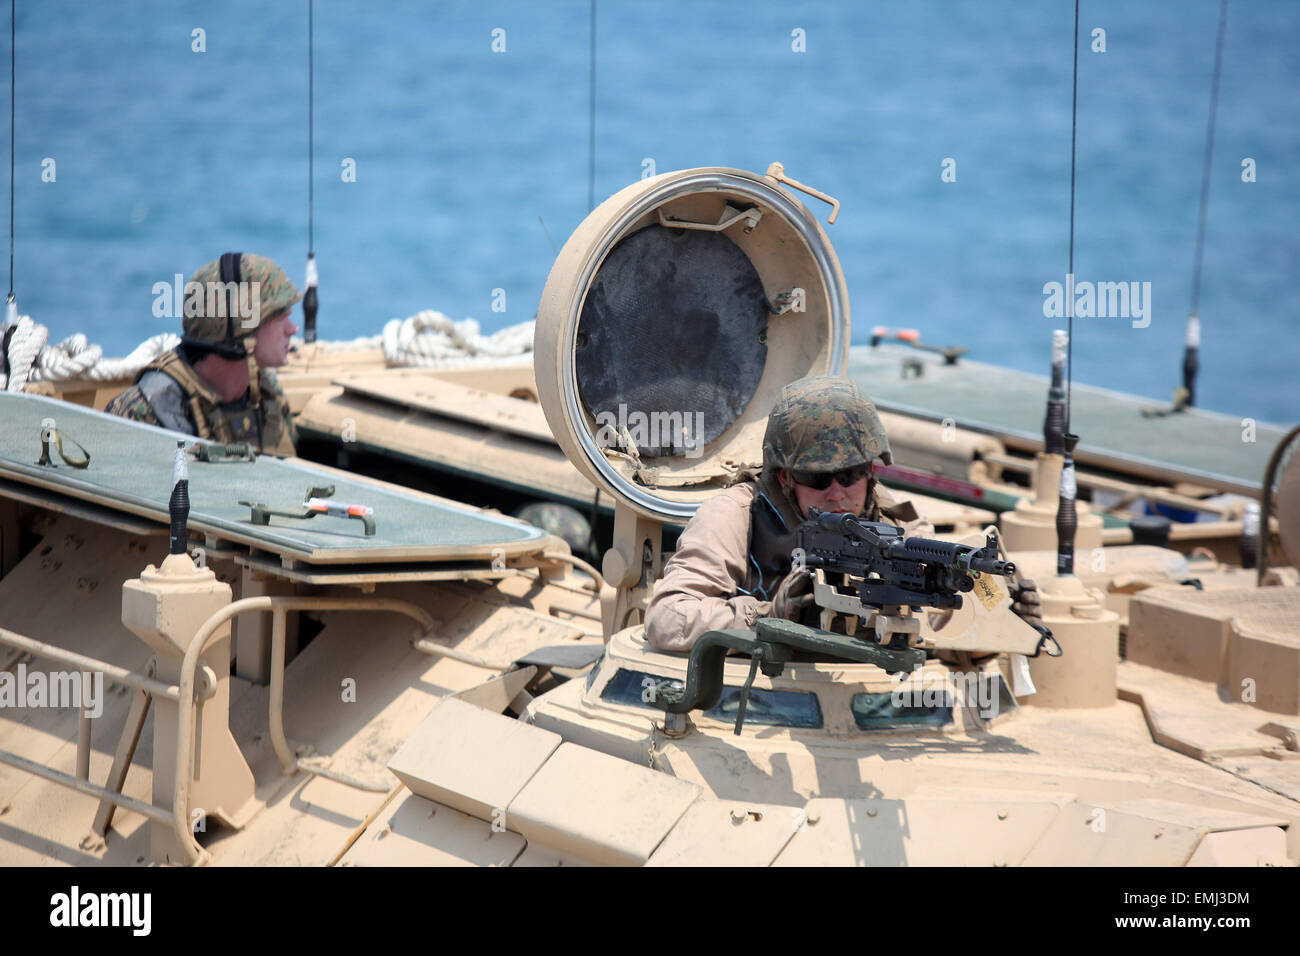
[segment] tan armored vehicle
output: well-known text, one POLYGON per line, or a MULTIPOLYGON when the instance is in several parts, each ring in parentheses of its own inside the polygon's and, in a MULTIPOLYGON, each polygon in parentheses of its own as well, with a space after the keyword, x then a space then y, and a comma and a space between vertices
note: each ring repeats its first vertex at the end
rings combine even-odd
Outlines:
MULTIPOLYGON (((714 632, 713 646, 688 658, 651 649, 637 623, 660 564, 658 524, 731 479, 738 463, 756 460, 763 417, 785 380, 837 367, 847 314, 826 236, 781 186, 781 169, 765 177, 714 168, 671 174, 630 187, 597 209, 562 250, 538 314, 536 382, 551 427, 570 460, 616 502, 614 546, 605 558, 604 620, 609 636, 604 658, 585 680, 567 682, 527 704, 524 727, 498 716, 470 715, 457 704, 438 707, 390 764, 414 793, 393 813, 413 821, 427 808, 450 807, 520 834, 521 862, 696 864, 1294 864, 1298 858, 1295 667, 1300 635, 1295 588, 1254 589, 1253 573, 1232 575, 1163 546, 1102 547, 1099 518, 1083 511, 1080 538, 1090 562, 1079 576, 1053 580, 1038 551, 1009 554, 1042 570, 1046 620, 1064 653, 1049 657, 1040 635, 1010 613, 1005 587, 968 600, 939 630, 920 620, 921 655, 904 663, 879 660, 869 608, 855 637, 812 633, 785 622, 760 622, 757 633, 714 632), (668 281, 656 259, 618 254, 660 242, 685 246, 716 227, 744 254, 772 305, 803 295, 803 310, 770 309, 758 336, 735 318, 738 354, 765 338, 770 351, 750 397, 732 417, 715 418, 701 455, 625 438, 614 450, 602 445, 603 413, 638 390, 645 354, 584 356, 602 342, 636 340, 642 323, 690 320, 675 296, 694 278, 680 260, 668 281), (1256 601, 1288 609, 1270 623, 1269 661, 1252 661, 1253 682, 1273 689, 1222 702, 1217 688, 1235 686, 1240 673, 1228 663, 1261 651, 1245 618, 1256 601), (1219 614, 1193 635, 1188 619, 1210 606, 1219 614), (1119 662, 1121 622, 1131 661, 1119 662), (611 378, 627 391, 600 393, 611 378)), ((681 375, 670 391, 630 410, 691 413, 691 381, 740 382, 745 362, 698 349, 670 354, 681 375)), ((1007 547, 1050 539, 1061 456, 1039 455, 1035 498, 1005 519, 1007 547)), ((356 859, 392 862, 382 842, 362 839, 356 859)), ((423 844, 432 861, 442 848, 411 829, 403 853, 423 844)), ((657 340, 679 342, 714 330, 657 330, 657 340)), ((843 593, 822 592, 817 604, 846 616, 843 593)), ((741 285, 726 269, 710 266, 711 278, 728 290, 741 285)))
MULTIPOLYGON (((1055 512, 1063 456, 1023 440, 1018 457, 981 432, 917 418, 887 420, 898 466, 937 485, 991 480, 1001 457, 1033 477, 1001 524, 1001 560, 1040 582, 1051 640, 1011 613, 1007 569, 959 577, 971 587, 947 617, 864 603, 861 578, 817 577, 823 629, 762 620, 754 632, 713 632, 689 658, 648 647, 640 621, 664 562, 664 531, 759 460, 765 419, 782 385, 804 375, 852 369, 845 284, 826 233, 798 196, 809 191, 775 164, 763 175, 729 169, 691 169, 637 182, 597 207, 561 250, 539 307, 533 374, 472 414, 417 395, 398 407, 382 381, 358 389, 316 381, 300 421, 351 420, 354 441, 403 449, 455 417, 463 443, 526 439, 581 477, 579 503, 597 487, 614 520, 598 584, 558 539, 492 514, 306 461, 235 461, 213 445, 187 455, 188 525, 181 525, 174 436, 35 395, 0 395, 1 663, 8 670, 104 674, 103 709, 0 708, 0 862, 411 865, 729 864, 1294 865, 1300 860, 1300 592, 1290 567, 1271 571, 1269 587, 1233 567, 1242 521, 1192 539, 1139 527, 1155 543, 1111 544, 1101 515, 1080 505, 1076 574, 1055 578, 1055 512), (87 447, 90 464, 75 469, 69 435, 87 447), (1231 555, 1185 553, 1218 540, 1231 555)), ((919 497, 954 555, 986 548, 993 510, 919 497)), ((1212 486, 1174 488, 1186 469, 1175 461, 1146 474, 1150 495, 1206 504, 1212 486)), ((947 360, 897 348, 941 384, 947 360)), ((511 381, 505 370, 482 378, 488 392, 511 381)), ((1292 519, 1279 495, 1284 544, 1292 519)))

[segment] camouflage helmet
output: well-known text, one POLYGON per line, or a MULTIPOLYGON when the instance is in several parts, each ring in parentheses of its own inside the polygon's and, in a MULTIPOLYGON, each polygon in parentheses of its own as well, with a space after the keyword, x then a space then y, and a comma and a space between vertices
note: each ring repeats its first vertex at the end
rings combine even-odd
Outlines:
POLYGON ((792 532, 803 519, 792 489, 781 485, 777 472, 782 469, 822 472, 835 472, 871 461, 892 462, 892 456, 884 428, 870 399, 849 378, 823 375, 803 378, 785 386, 769 417, 763 444, 763 468, 759 480, 760 491, 784 522, 787 532, 792 532))
POLYGON ((186 341, 215 345, 224 344, 236 352, 243 352, 241 340, 254 333, 261 324, 290 308, 302 297, 285 271, 274 261, 261 255, 242 253, 239 257, 239 285, 236 293, 222 282, 221 257, 200 267, 190 278, 185 289, 183 332, 186 341))
POLYGON ((764 471, 782 468, 818 472, 833 472, 871 461, 893 462, 885 431, 872 402, 851 380, 838 376, 821 375, 803 378, 786 386, 769 416, 763 444, 764 471))
POLYGON ((531 502, 519 508, 513 513, 514 517, 561 538, 568 544, 572 555, 588 560, 595 554, 595 544, 591 527, 587 519, 571 506, 556 502, 531 502))

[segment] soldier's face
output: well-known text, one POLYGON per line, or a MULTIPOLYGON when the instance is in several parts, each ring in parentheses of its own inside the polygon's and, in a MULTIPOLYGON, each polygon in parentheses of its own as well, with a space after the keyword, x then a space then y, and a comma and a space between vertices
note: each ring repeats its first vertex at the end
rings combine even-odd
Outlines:
POLYGON ((286 365, 288 361, 291 337, 299 331, 299 327, 292 322, 292 309, 285 311, 279 316, 259 324, 256 335, 255 358, 260 367, 275 368, 286 365))
POLYGON ((810 507, 816 507, 823 511, 858 514, 864 511, 869 480, 866 475, 847 487, 842 485, 837 481, 832 481, 826 489, 819 491, 794 482, 788 470, 780 469, 779 480, 785 485, 793 487, 801 515, 806 518, 810 507))

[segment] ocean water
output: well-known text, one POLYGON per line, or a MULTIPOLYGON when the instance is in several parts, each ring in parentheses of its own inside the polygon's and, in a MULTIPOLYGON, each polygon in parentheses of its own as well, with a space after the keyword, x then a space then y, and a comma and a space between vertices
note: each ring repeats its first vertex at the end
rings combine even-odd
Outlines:
MULTIPOLYGON (((841 218, 827 229, 847 277, 856 343, 876 325, 919 328, 928 342, 967 345, 974 359, 1045 373, 1054 319, 1043 316, 1045 282, 1065 280, 1068 245, 1073 4, 1069 0, 861 2, 598 2, 595 191, 597 202, 647 172, 718 164, 761 171, 779 159, 789 174, 842 200, 841 218), (955 182, 941 181, 945 158, 955 161, 955 182)), ((25 0, 17 12, 15 290, 21 307, 60 338, 81 330, 115 356, 178 322, 153 316, 154 286, 234 248, 276 257, 300 284, 307 245, 307 0, 128 0, 118 3, 25 0)), ((385 320, 433 307, 455 318, 476 317, 486 332, 533 317, 555 251, 588 212, 589 2, 470 2, 316 0, 315 245, 321 273, 319 331, 327 339, 376 334, 385 320)), ((1219 2, 1084 0, 1081 19, 1075 267, 1078 280, 1150 283, 1150 325, 1138 329, 1126 318, 1076 318, 1075 380, 1167 400, 1180 378, 1219 2), (1105 30, 1105 53, 1091 50, 1095 28, 1105 30)), ((1233 0, 1229 13, 1204 259, 1200 405, 1288 425, 1300 417, 1300 295, 1300 3, 1233 0), (1244 159, 1254 160, 1255 182, 1242 181, 1244 159)))

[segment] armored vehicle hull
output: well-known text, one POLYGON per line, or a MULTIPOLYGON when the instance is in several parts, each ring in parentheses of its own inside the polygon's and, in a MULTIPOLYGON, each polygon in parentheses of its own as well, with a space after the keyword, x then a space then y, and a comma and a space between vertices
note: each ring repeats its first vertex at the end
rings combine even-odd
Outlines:
MULTIPOLYGON (((1136 400, 1075 387, 1076 422, 1127 414, 1129 426, 1079 446, 1080 536, 1076 574, 1056 577, 1054 514, 1062 464, 1033 432, 1047 382, 900 344, 851 348, 844 281, 827 235, 797 194, 831 200, 771 167, 765 175, 715 168, 667 173, 632 185, 598 207, 563 247, 541 302, 533 358, 456 368, 387 368, 382 352, 302 346, 283 379, 309 459, 190 462, 190 521, 177 549, 168 479, 178 436, 97 413, 119 383, 53 382, 0 398, 0 666, 23 705, 0 708, 0 862, 13 864, 666 865, 1294 865, 1300 861, 1300 587, 1283 546, 1293 515, 1284 512, 1266 588, 1241 564, 1245 503, 1262 492, 1252 459, 1237 473, 1209 472, 1181 452, 1192 429, 1201 441, 1230 441, 1232 421, 1197 411, 1142 418, 1136 400), (668 715, 654 694, 690 679, 691 660, 651 649, 641 623, 674 536, 700 503, 760 463, 759 439, 779 388, 802 375, 845 371, 879 401, 894 458, 878 477, 906 493, 949 541, 1001 524, 1009 559, 1043 587, 1044 618, 1064 653, 1049 659, 1002 589, 917 627, 921 669, 893 678, 877 666, 823 655, 756 675, 743 656, 724 662, 717 702, 687 715, 668 715), (543 498, 598 513, 599 573, 560 539, 492 513, 543 498), (1208 515, 1156 534, 1131 520, 1133 502, 1208 515), (374 523, 303 512, 325 485, 335 500, 369 508, 374 523), (90 453, 85 469, 41 452, 70 435, 90 453), (49 706, 75 671, 93 691, 49 706), (639 432, 635 414, 663 415, 676 432, 639 432), (674 342, 647 372, 645 342, 674 342), (737 292, 731 300, 708 281, 720 273, 737 292)), ((840 613, 844 641, 870 641, 870 622, 831 602, 823 626, 840 613)), ((1284 437, 1259 426, 1263 451, 1284 437)))

